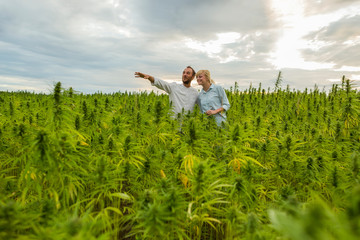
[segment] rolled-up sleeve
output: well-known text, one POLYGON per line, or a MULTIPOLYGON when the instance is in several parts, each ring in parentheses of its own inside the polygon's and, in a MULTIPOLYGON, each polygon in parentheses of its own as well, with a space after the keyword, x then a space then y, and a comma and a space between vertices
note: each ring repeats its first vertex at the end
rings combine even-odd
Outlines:
POLYGON ((218 92, 221 102, 222 108, 226 111, 228 111, 230 108, 230 104, 224 89, 221 87, 218 88, 219 94, 218 92))

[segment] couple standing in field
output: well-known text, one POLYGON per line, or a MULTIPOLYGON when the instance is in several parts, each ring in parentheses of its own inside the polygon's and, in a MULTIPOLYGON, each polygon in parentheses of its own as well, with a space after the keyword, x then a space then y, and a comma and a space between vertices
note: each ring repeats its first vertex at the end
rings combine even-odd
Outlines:
POLYGON ((201 112, 209 116, 213 116, 218 126, 221 126, 221 123, 226 121, 226 111, 230 108, 230 104, 224 90, 221 86, 215 84, 211 78, 209 70, 200 70, 196 73, 194 69, 190 66, 187 66, 182 73, 182 84, 170 83, 146 74, 139 72, 135 72, 135 76, 149 80, 153 86, 155 86, 163 90, 169 94, 169 98, 172 103, 175 116, 179 113, 181 113, 183 108, 186 111, 193 111, 195 104, 198 104, 201 112), (198 84, 202 86, 200 94, 195 88, 191 87, 191 81, 196 77, 198 84))

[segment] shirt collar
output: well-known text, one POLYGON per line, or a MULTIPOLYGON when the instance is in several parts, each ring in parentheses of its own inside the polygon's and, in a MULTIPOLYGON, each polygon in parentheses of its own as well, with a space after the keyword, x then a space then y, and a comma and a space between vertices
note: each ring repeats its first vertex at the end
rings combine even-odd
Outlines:
POLYGON ((201 92, 206 93, 208 92, 213 88, 214 84, 212 83, 207 91, 204 91, 204 89, 201 89, 201 92))

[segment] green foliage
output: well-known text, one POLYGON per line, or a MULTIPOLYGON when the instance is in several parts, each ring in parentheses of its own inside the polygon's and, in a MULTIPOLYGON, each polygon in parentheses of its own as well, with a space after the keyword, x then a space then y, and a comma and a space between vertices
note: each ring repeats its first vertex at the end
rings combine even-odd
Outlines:
POLYGON ((301 92, 281 88, 281 71, 279 73, 274 92, 252 87, 240 92, 237 82, 232 91, 225 91, 231 103, 227 124, 219 128, 213 119, 201 114, 197 106, 193 113, 183 113, 171 119, 168 95, 143 92, 83 95, 71 89, 65 91, 58 82, 51 95, 22 92, 0 92, 0 239, 358 239, 360 226, 359 193, 360 146, 359 125, 360 94, 353 88, 352 82, 344 78, 341 86, 334 85, 329 93, 320 92, 318 88, 301 92))

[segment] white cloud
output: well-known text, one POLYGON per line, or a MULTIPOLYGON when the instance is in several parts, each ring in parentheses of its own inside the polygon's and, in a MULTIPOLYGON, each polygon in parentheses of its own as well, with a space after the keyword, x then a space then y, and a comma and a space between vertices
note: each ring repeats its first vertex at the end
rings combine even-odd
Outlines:
POLYGON ((5 76, 1 76, 0 74, 0 90, 5 89, 9 91, 27 91, 39 93, 50 93, 52 88, 53 88, 53 84, 51 80, 40 80, 35 78, 23 77, 19 78, 17 77, 5 76))
POLYGON ((341 79, 326 79, 330 82, 336 82, 334 83, 338 82, 341 83, 341 79))
POLYGON ((348 66, 342 66, 341 68, 335 69, 334 70, 334 71, 338 71, 345 72, 343 71, 348 72, 360 72, 360 67, 348 66))
POLYGON ((351 80, 358 80, 359 82, 360 78, 360 75, 352 74, 350 77, 351 80))
POLYGON ((225 54, 225 56, 218 55, 224 50, 225 46, 225 45, 237 42, 240 38, 241 34, 234 32, 230 32, 226 33, 220 33, 216 34, 217 38, 216 40, 211 40, 204 42, 197 41, 189 38, 185 40, 185 45, 190 48, 193 49, 206 53, 210 58, 214 58, 219 59, 220 64, 221 63, 225 63, 238 60, 236 56, 236 52, 228 49, 225 54))

